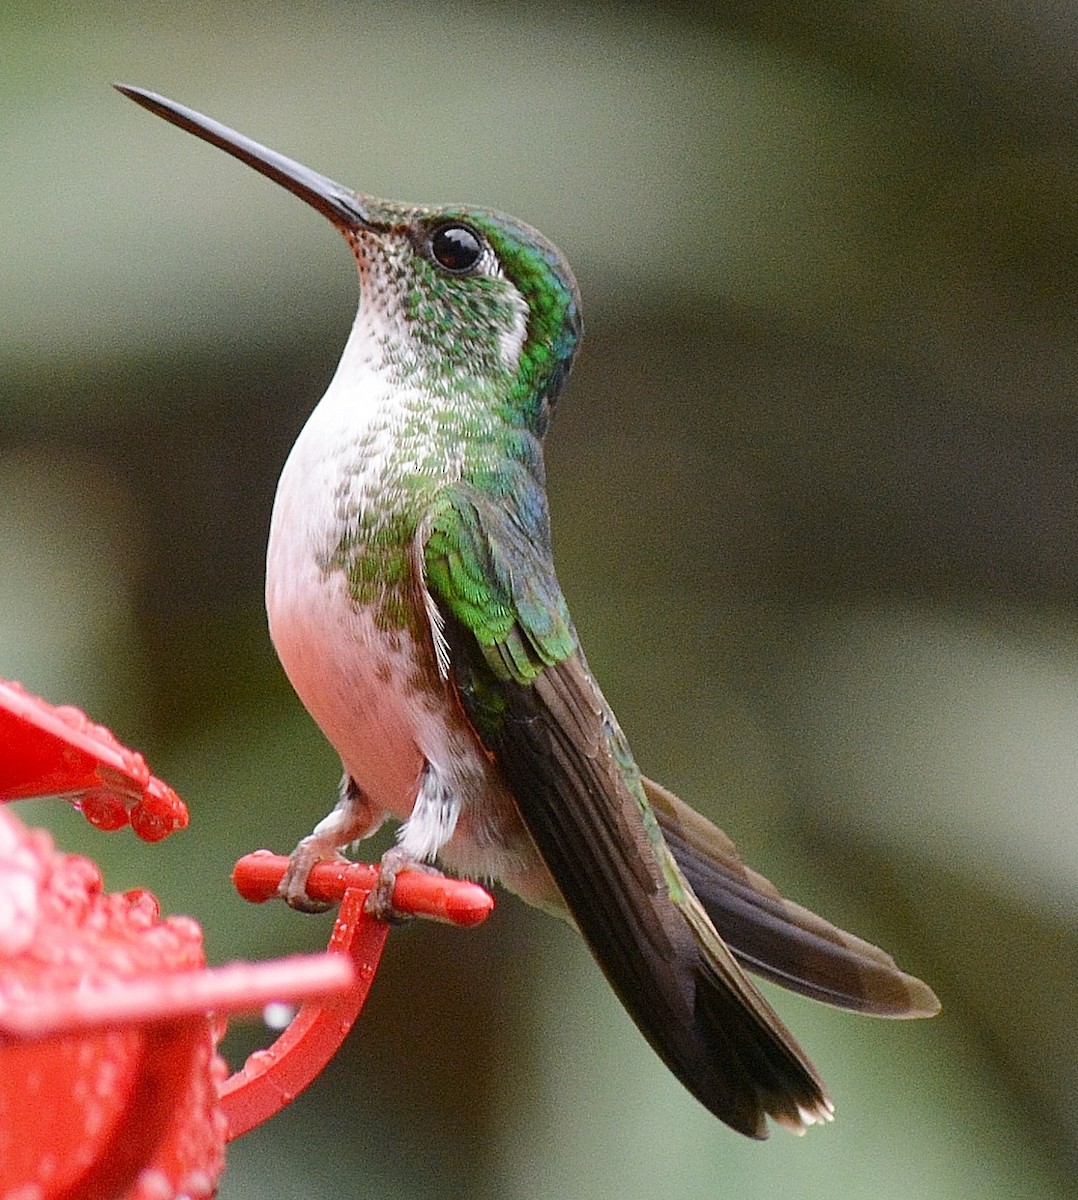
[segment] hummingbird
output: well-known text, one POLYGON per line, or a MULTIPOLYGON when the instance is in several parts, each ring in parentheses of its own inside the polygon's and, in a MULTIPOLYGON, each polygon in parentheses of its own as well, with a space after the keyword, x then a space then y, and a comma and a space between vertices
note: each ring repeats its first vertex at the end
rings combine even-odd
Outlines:
POLYGON ((515 218, 479 207, 394 204, 353 191, 183 105, 137 87, 115 85, 135 102, 236 157, 320 211, 343 234, 358 264, 361 302, 339 366, 288 455, 275 496, 267 553, 266 602, 271 640, 294 690, 342 760, 344 775, 335 807, 297 844, 280 887, 295 908, 314 909, 305 887, 311 868, 394 819, 401 823, 367 906, 377 917, 391 918, 395 874, 440 864, 457 875, 498 880, 529 903, 565 919, 579 931, 631 1018, 676 1077, 714 1115, 749 1138, 766 1138, 769 1119, 798 1133, 833 1116, 834 1107, 815 1068, 745 969, 830 1005, 881 1017, 923 1017, 940 1009, 934 993, 881 950, 791 901, 744 863, 724 832, 642 772, 588 665, 554 570, 543 442, 582 336, 580 294, 566 258, 542 234, 515 218))

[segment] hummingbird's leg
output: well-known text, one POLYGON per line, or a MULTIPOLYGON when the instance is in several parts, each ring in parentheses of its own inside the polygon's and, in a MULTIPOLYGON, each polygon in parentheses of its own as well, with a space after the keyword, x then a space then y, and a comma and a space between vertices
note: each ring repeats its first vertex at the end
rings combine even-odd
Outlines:
POLYGON ((369 799, 356 782, 346 774, 342 780, 339 799, 333 810, 317 824, 312 833, 302 839, 291 854, 289 864, 277 891, 293 909, 306 912, 322 912, 333 906, 329 903, 312 900, 306 892, 307 879, 314 866, 323 861, 341 857, 340 848, 373 833, 381 825, 385 814, 374 809, 369 799))
POLYGON ((392 899, 397 872, 406 869, 431 874, 442 874, 429 863, 453 835, 460 812, 460 803, 449 783, 429 760, 424 768, 416 801, 409 817, 400 827, 396 846, 385 852, 381 860, 379 877, 366 902, 366 911, 380 920, 397 922, 403 918, 393 909, 392 899))

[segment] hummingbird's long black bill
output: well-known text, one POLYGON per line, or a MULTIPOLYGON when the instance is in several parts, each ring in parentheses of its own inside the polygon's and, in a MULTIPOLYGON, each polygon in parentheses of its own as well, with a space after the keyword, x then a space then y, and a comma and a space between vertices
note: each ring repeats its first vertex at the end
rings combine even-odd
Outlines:
POLYGON ((115 88, 138 104, 175 125, 224 150, 288 190, 320 212, 343 231, 371 225, 358 196, 350 189, 196 111, 150 91, 126 84, 114 83, 115 88))

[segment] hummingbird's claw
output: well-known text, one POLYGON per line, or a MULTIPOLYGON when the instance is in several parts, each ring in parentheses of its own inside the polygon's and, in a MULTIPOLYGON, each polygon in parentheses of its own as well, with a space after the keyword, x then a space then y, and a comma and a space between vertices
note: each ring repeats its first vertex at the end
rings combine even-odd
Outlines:
POLYGON ((391 924, 402 924, 413 919, 412 915, 401 912, 393 906, 393 897, 397 875, 402 869, 440 877, 443 873, 429 864, 414 859, 399 847, 394 847, 383 853, 378 878, 366 901, 365 911, 376 919, 391 924))

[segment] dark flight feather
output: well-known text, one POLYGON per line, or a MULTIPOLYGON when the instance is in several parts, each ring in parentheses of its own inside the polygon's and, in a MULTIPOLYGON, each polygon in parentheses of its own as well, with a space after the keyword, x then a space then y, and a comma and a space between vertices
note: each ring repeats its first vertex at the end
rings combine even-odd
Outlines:
POLYGON ((901 970, 891 957, 877 947, 841 929, 785 897, 767 879, 744 864, 731 840, 717 827, 659 784, 645 778, 642 783, 668 846, 716 928, 742 966, 782 986, 828 1004, 873 1016, 907 1018, 932 1016, 939 1011, 940 1003, 928 985, 901 970))

